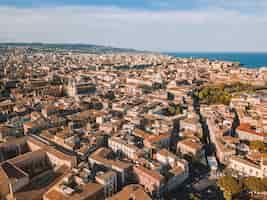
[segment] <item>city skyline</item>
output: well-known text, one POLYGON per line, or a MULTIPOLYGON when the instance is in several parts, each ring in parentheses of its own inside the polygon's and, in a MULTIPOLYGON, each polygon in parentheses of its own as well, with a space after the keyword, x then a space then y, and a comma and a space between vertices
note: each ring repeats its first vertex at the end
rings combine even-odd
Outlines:
POLYGON ((184 57, 177 54, 164 54, 86 45, 61 45, 27 44, 0 44, 0 200, 108 200, 129 199, 155 200, 246 199, 263 199, 267 194, 267 80, 266 53, 235 54, 236 62, 230 59, 215 59, 200 57, 184 57))
POLYGON ((4 0, 0 2, 0 15, 1 21, 0 42, 34 42, 57 43, 74 43, 93 44, 136 49, 166 52, 237 52, 266 52, 267 17, 265 13, 267 7, 267 3, 261 0, 255 1, 238 1, 232 2, 227 0, 223 0, 214 2, 209 0, 192 0, 184 2, 172 0, 164 1, 160 0, 154 1, 147 0, 143 1, 113 1, 107 0, 103 1, 88 1, 82 0, 76 1, 70 0, 60 1, 36 1, 32 0, 20 1, 8 1, 4 0))
POLYGON ((214 200, 265 199, 267 191, 267 7, 266 0, 97 0, 0 0, 0 187, 0 200, 192 200, 210 199, 214 200))

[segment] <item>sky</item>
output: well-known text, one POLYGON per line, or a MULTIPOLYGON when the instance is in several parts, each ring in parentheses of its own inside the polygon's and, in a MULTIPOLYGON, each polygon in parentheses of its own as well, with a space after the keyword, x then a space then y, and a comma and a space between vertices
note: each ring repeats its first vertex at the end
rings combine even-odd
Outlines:
POLYGON ((0 0, 0 42, 33 42, 56 43, 75 43, 94 44, 164 52, 267 52, 267 0, 0 0))

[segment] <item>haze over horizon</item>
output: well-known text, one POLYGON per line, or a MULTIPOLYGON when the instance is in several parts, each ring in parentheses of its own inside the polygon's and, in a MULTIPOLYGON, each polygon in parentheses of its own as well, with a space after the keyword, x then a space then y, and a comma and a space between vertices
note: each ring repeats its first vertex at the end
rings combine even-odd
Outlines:
POLYGON ((190 0, 186 1, 172 0, 122 0, 65 0, 61 1, 57 0, 48 0, 44 1, 36 0, 0 0, 0 42, 32 42, 55 43, 74 43, 104 45, 122 48, 132 48, 140 50, 145 50, 169 52, 267 52, 267 1, 263 0, 257 0, 253 1, 245 0, 235 0, 237 1, 223 0, 214 1, 210 0, 190 0))

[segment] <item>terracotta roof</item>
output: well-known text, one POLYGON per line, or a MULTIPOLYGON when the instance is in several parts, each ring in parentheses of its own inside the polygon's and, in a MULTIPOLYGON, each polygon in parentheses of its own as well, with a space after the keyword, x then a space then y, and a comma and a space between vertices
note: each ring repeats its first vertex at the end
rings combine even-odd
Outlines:
POLYGON ((149 142, 152 143, 156 143, 166 139, 170 138, 170 135, 168 134, 161 134, 159 135, 151 135, 147 138, 145 139, 149 142))
POLYGON ((157 153, 159 154, 166 157, 171 157, 175 159, 176 157, 176 155, 166 149, 162 149, 157 153))
POLYGON ((163 181, 164 179, 164 178, 159 172, 152 170, 146 168, 142 166, 135 166, 134 168, 138 170, 136 171, 140 171, 145 174, 158 181, 163 181))
POLYGON ((242 131, 247 133, 250 134, 256 135, 258 136, 267 137, 267 133, 265 132, 263 132, 259 133, 255 131, 257 130, 252 129, 251 125, 248 123, 243 123, 239 125, 236 130, 238 131, 242 131))
MULTIPOLYGON (((99 185, 101 184, 91 183, 87 183, 89 184, 81 185, 82 191, 81 193, 75 193, 71 195, 67 195, 60 191, 55 188, 49 191, 44 195, 47 199, 52 200, 88 200, 92 199, 95 200, 97 195, 98 197, 100 193, 103 193, 103 186, 99 185)), ((58 187, 57 185, 56 187, 58 187)), ((102 199, 104 199, 103 197, 102 199)))
POLYGON ((136 136, 144 139, 150 136, 151 134, 147 132, 137 128, 135 128, 133 132, 133 136, 134 134, 136 136))
POLYGON ((132 165, 118 160, 112 160, 107 158, 108 156, 112 151, 110 149, 103 147, 96 150, 96 151, 91 154, 90 158, 91 158, 103 164, 104 165, 110 166, 111 168, 115 168, 126 169, 130 167, 132 165))
POLYGON ((179 144, 186 145, 187 146, 193 149, 194 149, 198 150, 202 148, 203 145, 200 143, 192 141, 194 140, 188 139, 184 139, 186 140, 182 140, 177 143, 179 144))
POLYGON ((144 189, 141 185, 135 184, 133 185, 129 185, 123 188, 124 189, 106 200, 129 200, 133 199, 138 200, 152 200, 149 196, 144 190, 144 189))

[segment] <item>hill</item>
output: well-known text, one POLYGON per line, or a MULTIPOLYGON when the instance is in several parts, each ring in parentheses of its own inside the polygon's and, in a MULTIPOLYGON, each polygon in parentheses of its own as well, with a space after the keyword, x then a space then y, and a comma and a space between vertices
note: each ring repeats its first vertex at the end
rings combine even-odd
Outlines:
POLYGON ((31 51, 50 52, 58 51, 63 52, 69 52, 90 53, 113 53, 132 52, 143 52, 134 49, 120 48, 106 46, 89 44, 69 44, 57 43, 59 44, 53 43, 4 43, 0 43, 0 49, 13 48, 20 47, 24 47, 31 51))

